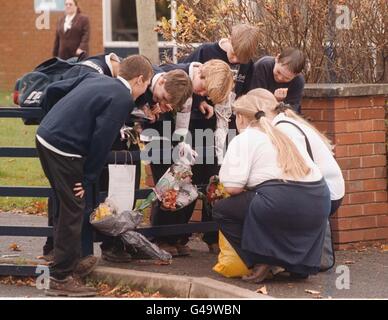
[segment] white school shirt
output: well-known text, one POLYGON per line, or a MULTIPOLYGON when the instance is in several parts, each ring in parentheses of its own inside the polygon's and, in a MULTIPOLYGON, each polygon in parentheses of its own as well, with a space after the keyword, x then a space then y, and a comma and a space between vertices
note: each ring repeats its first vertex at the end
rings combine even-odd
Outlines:
POLYGON ((118 56, 114 53, 110 53, 105 56, 105 61, 109 68, 112 76, 113 78, 113 68, 111 59, 112 60, 113 60, 117 62, 120 62, 120 60, 118 56))
MULTIPOLYGON (((291 118, 287 117, 284 113, 281 113, 273 119, 272 124, 274 125, 278 122, 284 120, 294 123, 299 126, 306 135, 310 144, 314 161, 319 168, 329 188, 331 200, 338 200, 344 197, 345 191, 345 182, 340 168, 334 157, 329 149, 322 139, 313 129, 306 125, 291 118)), ((305 138, 304 136, 297 128, 290 124, 285 123, 281 123, 275 126, 288 136, 295 144, 299 150, 307 150, 305 138)))
POLYGON ((281 179, 295 181, 311 182, 321 180, 322 176, 317 166, 310 160, 308 155, 304 155, 307 165, 311 168, 311 172, 305 177, 298 179, 285 175, 278 165, 278 152, 268 136, 257 128, 249 127, 232 139, 229 145, 219 173, 220 180, 226 187, 249 188, 254 187, 266 181, 274 179, 281 179))

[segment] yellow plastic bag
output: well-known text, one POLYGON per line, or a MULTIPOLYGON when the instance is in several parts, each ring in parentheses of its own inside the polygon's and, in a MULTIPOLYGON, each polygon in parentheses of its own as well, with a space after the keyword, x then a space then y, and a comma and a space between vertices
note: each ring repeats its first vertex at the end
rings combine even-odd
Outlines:
POLYGON ((250 273, 250 271, 224 236, 220 231, 219 234, 219 241, 220 253, 218 257, 218 262, 213 268, 213 270, 224 276, 229 278, 234 277, 241 277, 250 273))

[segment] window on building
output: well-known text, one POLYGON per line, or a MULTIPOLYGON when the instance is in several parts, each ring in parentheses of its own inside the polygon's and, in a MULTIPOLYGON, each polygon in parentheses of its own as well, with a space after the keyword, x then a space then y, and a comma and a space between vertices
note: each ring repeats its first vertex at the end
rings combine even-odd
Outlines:
MULTIPOLYGON (((104 41, 106 45, 111 44, 115 46, 120 46, 119 41, 122 46, 137 46, 138 36, 136 9, 136 0, 104 0, 104 29, 105 37, 104 41), (126 44, 122 43, 126 41, 126 44)), ((164 16, 170 19, 171 15, 170 1, 166 0, 156 0, 156 12, 157 20, 164 16)), ((160 36, 159 41, 164 41, 160 36)))
POLYGON ((48 11, 64 11, 65 7, 65 0, 34 0, 34 6, 35 12, 48 11))

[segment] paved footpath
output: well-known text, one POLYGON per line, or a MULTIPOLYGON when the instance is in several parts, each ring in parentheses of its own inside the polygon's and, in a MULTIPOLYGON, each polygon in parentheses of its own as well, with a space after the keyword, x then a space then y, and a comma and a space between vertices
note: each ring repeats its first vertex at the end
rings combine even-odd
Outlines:
MULTIPOLYGON (((167 266, 156 265, 149 261, 136 261, 126 264, 114 264, 100 261, 100 265, 120 268, 187 276, 208 277, 248 289, 255 290, 265 285, 269 295, 279 298, 303 298, 308 299, 316 296, 306 292, 306 290, 312 290, 320 292, 317 296, 324 298, 383 298, 388 299, 388 253, 376 248, 369 248, 364 251, 341 251, 336 254, 336 266, 330 271, 313 276, 306 280, 300 281, 292 281, 287 277, 279 276, 260 285, 247 283, 239 279, 227 279, 211 270, 217 260, 217 256, 207 252, 207 246, 197 237, 193 237, 189 244, 193 250, 191 256, 174 259, 172 264, 167 266), (348 266, 350 273, 350 288, 341 290, 336 288, 336 280, 341 275, 336 273, 336 269, 340 270, 343 265, 348 266)), ((0 237, 0 256, 17 254, 22 259, 34 259, 41 254, 44 238, 0 237), (15 242, 20 248, 21 252, 14 252, 8 247, 15 242)), ((47 217, 25 215, 9 213, 0 213, 0 225, 10 225, 45 226, 47 222, 47 217)), ((4 285, 0 285, 0 297, 44 297, 43 293, 35 288, 4 285)), ((98 244, 95 244, 95 253, 98 257, 100 253, 98 244)))

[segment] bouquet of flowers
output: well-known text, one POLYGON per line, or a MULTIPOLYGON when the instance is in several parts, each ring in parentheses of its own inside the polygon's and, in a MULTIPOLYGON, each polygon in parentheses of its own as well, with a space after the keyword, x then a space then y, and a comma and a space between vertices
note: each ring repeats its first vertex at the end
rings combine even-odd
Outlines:
POLYGON ((229 197, 229 195, 225 190, 224 186, 223 185, 220 181, 218 176, 213 176, 209 179, 209 183, 206 189, 206 198, 208 203, 212 206, 214 206, 215 202, 218 200, 223 199, 229 197))
POLYGON ((162 209, 173 211, 180 209, 187 206, 197 199, 198 195, 197 189, 191 182, 192 172, 190 166, 174 164, 167 171, 155 186, 154 191, 158 200, 160 201, 162 209))
POLYGON ((170 261, 172 258, 171 254, 161 249, 155 244, 151 242, 144 236, 136 231, 137 228, 143 219, 143 213, 138 209, 128 211, 118 212, 117 208, 112 199, 107 198, 104 203, 101 203, 98 208, 94 211, 90 217, 90 223, 102 233, 111 236, 119 236, 125 244, 147 255, 152 258, 164 261, 170 261))
POLYGON ((175 211, 183 208, 189 205, 198 198, 199 193, 196 187, 192 183, 191 177, 192 177, 191 165, 195 164, 195 159, 197 154, 187 143, 182 142, 177 145, 178 151, 178 158, 175 162, 158 181, 150 194, 140 205, 137 209, 139 210, 143 210, 151 205, 154 201, 160 201, 162 209, 170 211, 175 211))

